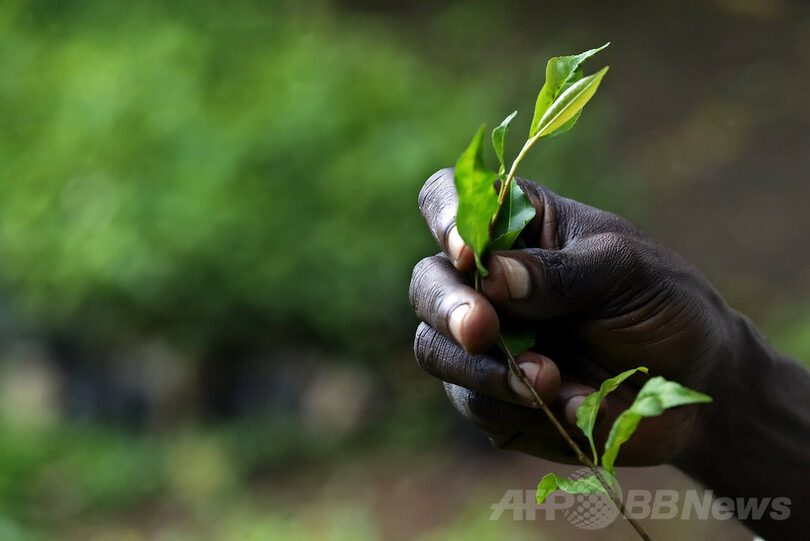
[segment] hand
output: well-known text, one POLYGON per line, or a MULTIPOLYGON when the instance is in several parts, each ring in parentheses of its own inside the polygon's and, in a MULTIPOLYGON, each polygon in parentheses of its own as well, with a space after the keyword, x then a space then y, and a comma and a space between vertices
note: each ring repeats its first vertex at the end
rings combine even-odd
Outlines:
MULTIPOLYGON (((481 280, 480 293, 471 286, 470 274, 475 265, 471 250, 464 245, 454 225, 457 202, 452 169, 436 172, 423 187, 419 199, 421 212, 443 253, 423 260, 414 268, 410 289, 411 304, 422 321, 415 338, 415 356, 424 370, 442 380, 453 406, 488 435, 495 446, 560 461, 572 461, 573 454, 539 409, 532 408, 528 390, 510 374, 503 355, 493 346, 501 326, 529 326, 538 335, 535 347, 517 358, 536 390, 587 451, 588 445, 576 427, 575 409, 603 380, 629 368, 646 365, 652 373, 708 393, 726 353, 731 310, 695 267, 620 217, 559 196, 531 181, 516 179, 536 208, 536 215, 522 234, 528 248, 492 253, 484 262, 490 274, 481 280)), ((648 465, 674 461, 689 444, 701 405, 673 409, 658 417, 644 419, 635 435, 622 448, 618 465, 648 465)), ((630 405, 644 379, 641 374, 626 382, 603 403, 594 433, 600 451, 616 416, 630 405)))

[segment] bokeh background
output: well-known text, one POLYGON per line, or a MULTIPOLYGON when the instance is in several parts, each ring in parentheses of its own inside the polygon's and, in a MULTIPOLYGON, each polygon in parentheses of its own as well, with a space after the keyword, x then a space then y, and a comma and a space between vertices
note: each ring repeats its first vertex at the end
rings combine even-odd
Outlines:
MULTIPOLYGON (((516 107, 520 111, 507 146, 513 155, 528 124, 547 58, 613 42, 585 72, 610 64, 612 70, 574 131, 538 147, 520 171, 565 195, 622 214, 694 261, 734 306, 748 315, 779 349, 810 360, 810 245, 807 241, 810 156, 810 11, 804 3, 785 0, 719 0, 667 2, 407 1, 112 1, 4 0, 0 5, 0 540, 383 539, 628 539, 630 528, 620 522, 594 535, 564 522, 489 520, 490 508, 510 488, 532 489, 550 464, 493 449, 446 405, 440 384, 418 370, 410 346, 417 321, 406 302, 412 265, 436 250, 416 207, 417 192, 431 172, 453 163, 482 120, 495 125, 516 107)), ((645 521, 655 539, 750 539, 743 527, 725 522, 645 521)), ((667 467, 622 471, 623 487, 687 488, 691 483, 667 467)))

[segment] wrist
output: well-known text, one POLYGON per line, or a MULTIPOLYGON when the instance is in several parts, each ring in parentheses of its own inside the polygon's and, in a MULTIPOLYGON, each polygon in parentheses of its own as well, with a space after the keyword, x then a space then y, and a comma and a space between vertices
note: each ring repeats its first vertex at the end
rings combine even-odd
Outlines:
POLYGON ((810 374, 796 362, 774 350, 745 317, 733 311, 729 320, 728 344, 720 349, 702 390, 713 397, 713 403, 702 404, 689 442, 673 463, 677 467, 713 491, 716 496, 747 499, 786 498, 792 503, 790 519, 765 517, 746 521, 753 530, 769 539, 784 538, 804 527, 807 520, 806 506, 810 496, 810 374))
POLYGON ((713 402, 695 406, 699 409, 691 437, 673 464, 690 474, 696 474, 707 460, 705 456, 716 448, 722 452, 736 439, 736 434, 758 411, 758 406, 763 400, 763 390, 767 385, 763 380, 770 371, 770 366, 774 361, 775 353, 754 328, 747 318, 729 308, 722 336, 704 364, 703 372, 689 382, 688 386, 712 396, 713 402))

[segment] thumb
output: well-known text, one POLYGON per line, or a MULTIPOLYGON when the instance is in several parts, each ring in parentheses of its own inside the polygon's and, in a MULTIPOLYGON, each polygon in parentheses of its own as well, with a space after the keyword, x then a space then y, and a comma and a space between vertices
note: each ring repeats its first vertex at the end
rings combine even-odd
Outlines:
POLYGON ((603 233, 579 238, 560 250, 536 248, 494 252, 487 263, 490 274, 481 281, 481 291, 502 315, 528 322, 535 322, 583 311, 602 310, 618 306, 627 299, 626 293, 643 275, 640 255, 635 239, 616 233, 603 233))

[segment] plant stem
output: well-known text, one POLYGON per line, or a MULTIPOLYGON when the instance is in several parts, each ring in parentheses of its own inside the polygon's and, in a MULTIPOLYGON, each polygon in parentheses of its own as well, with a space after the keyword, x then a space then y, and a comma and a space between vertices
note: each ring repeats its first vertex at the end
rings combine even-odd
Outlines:
POLYGON ((580 462, 587 467, 600 483, 615 506, 630 523, 642 539, 649 541, 650 539, 648 535, 637 521, 629 516, 623 503, 610 485, 602 476, 594 462, 584 453, 579 446, 571 437, 550 409, 541 398, 515 359, 502 336, 498 334, 498 343, 506 354, 510 371, 514 376, 518 378, 531 394, 536 405, 544 412, 555 428, 574 452, 580 462))
POLYGON ((539 132, 535 136, 526 141, 523 147, 513 162, 511 166, 510 170, 500 188, 498 196, 498 207, 490 223, 492 227, 494 226, 507 195, 510 184, 514 181, 518 165, 522 162, 527 152, 541 137, 541 133, 539 132))
MULTIPOLYGON (((535 403, 545 414, 575 454, 580 463, 587 467, 600 483, 611 501, 629 522, 643 540, 650 541, 649 537, 637 521, 629 516, 623 503, 608 482, 603 478, 596 465, 581 449, 578 444, 574 441, 550 409, 541 398, 513 356, 501 334, 498 334, 498 343, 507 356, 510 372, 517 377, 530 393, 535 403)), ((542 129, 527 141, 513 162, 505 179, 501 184, 498 196, 498 207, 489 225, 494 227, 508 193, 509 188, 515 177, 517 168, 533 145, 542 137, 542 129)), ((480 290, 480 274, 475 271, 475 290, 480 290)))

